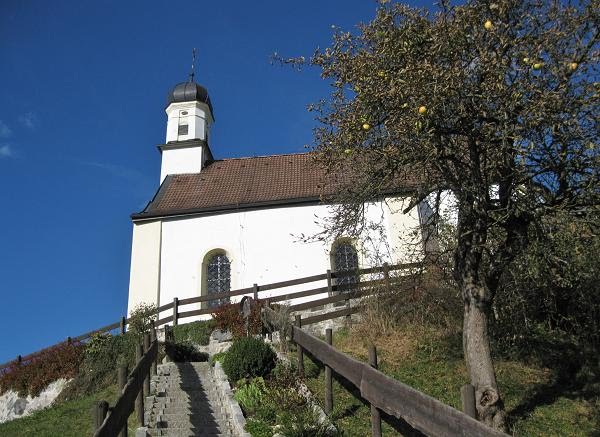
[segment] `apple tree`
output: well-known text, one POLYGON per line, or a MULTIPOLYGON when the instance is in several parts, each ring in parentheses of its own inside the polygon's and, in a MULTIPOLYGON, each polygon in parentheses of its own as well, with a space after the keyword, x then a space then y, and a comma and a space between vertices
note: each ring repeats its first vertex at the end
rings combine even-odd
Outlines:
POLYGON ((599 94, 598 33, 600 4, 598 0, 566 1, 509 0, 471 1, 455 6, 443 2, 435 12, 381 0, 373 20, 359 26, 355 32, 335 31, 330 48, 318 49, 307 63, 320 68, 322 76, 332 84, 331 96, 312 106, 321 125, 316 129, 316 157, 332 175, 345 174, 336 180, 349 182, 337 198, 331 230, 349 232, 359 230, 363 203, 388 188, 415 181, 410 209, 434 193, 451 191, 457 202, 457 231, 452 270, 464 302, 463 347, 470 380, 476 389, 478 419, 497 428, 505 427, 505 414, 490 352, 489 319, 500 280, 516 257, 527 248, 530 227, 555 214, 586 214, 599 206, 598 99, 599 94))

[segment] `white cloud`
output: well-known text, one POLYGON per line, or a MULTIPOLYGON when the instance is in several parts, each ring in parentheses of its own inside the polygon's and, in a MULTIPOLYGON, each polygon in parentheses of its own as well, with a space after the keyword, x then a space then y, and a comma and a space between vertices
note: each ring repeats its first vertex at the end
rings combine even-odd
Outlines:
POLYGON ((0 138, 4 138, 9 137, 12 133, 11 129, 1 120, 0 121, 0 138))
POLYGON ((37 126, 38 120, 38 118, 36 114, 32 112, 28 112, 28 113, 22 115, 18 117, 18 121, 24 126, 29 129, 33 129, 37 126))
POLYGON ((4 158, 13 156, 13 152, 9 145, 5 144, 5 145, 0 146, 0 158, 4 158))

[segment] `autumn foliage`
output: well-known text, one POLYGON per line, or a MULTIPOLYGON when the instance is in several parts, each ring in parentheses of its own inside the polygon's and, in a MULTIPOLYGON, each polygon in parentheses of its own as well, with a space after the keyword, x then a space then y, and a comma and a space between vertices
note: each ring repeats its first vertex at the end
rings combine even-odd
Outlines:
POLYGON ((19 396, 25 396, 30 395, 34 397, 38 395, 46 387, 52 382, 60 378, 73 378, 78 372, 79 367, 83 360, 85 347, 82 343, 76 342, 71 343, 62 343, 42 351, 36 355, 29 361, 22 363, 16 361, 0 375, 0 393, 10 390, 18 392, 19 396))
MULTIPOLYGON (((212 314, 215 321, 217 329, 224 331, 230 330, 234 338, 238 338, 246 336, 246 326, 245 321, 241 313, 239 303, 232 303, 223 305, 216 309, 212 314)), ((251 310, 249 325, 249 335, 255 335, 261 333, 262 329, 261 310, 263 305, 261 301, 255 300, 251 310)))

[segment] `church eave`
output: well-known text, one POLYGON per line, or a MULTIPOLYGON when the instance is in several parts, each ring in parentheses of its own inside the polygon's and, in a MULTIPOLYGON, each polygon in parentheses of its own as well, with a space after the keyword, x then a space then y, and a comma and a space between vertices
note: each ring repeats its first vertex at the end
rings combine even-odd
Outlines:
POLYGON ((152 220, 185 216, 197 216, 210 215, 235 211, 254 209, 265 209, 270 208, 302 205, 317 204, 322 203, 320 196, 315 196, 311 197, 290 199, 271 200, 267 201, 235 204, 223 205, 199 208, 162 211, 152 212, 154 211, 135 213, 130 216, 133 222, 148 220, 152 220))

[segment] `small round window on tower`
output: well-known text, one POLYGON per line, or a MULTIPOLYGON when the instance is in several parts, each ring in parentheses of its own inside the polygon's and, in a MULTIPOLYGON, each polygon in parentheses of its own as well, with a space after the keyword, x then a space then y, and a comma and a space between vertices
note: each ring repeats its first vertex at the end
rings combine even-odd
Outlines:
POLYGON ((187 111, 183 111, 182 110, 181 115, 188 115, 188 112, 187 111))

